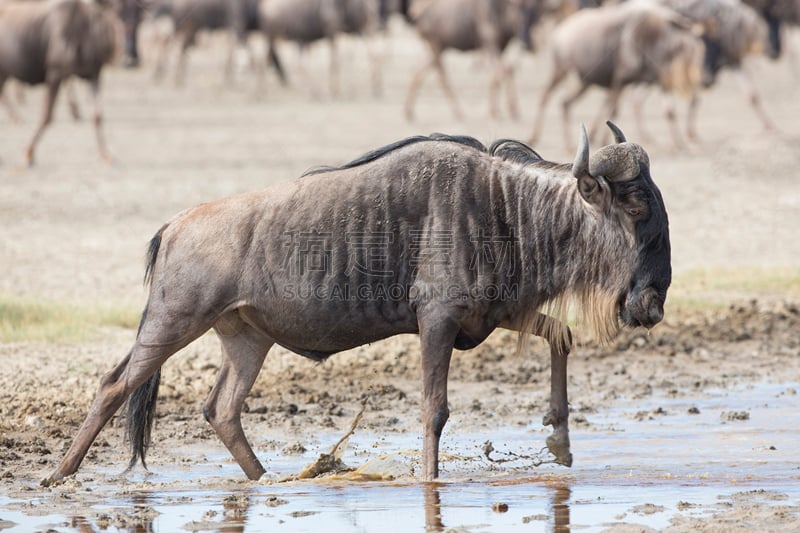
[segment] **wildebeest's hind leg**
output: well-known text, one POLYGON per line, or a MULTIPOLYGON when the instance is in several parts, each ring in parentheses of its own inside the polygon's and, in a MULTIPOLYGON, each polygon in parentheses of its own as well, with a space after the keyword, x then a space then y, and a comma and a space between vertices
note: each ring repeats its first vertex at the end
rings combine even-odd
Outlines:
POLYGON ((238 463, 249 479, 255 480, 260 478, 265 471, 246 438, 241 423, 241 412, 244 401, 259 373, 267 353, 274 341, 247 324, 238 316, 238 312, 233 311, 220 318, 215 327, 222 344, 222 361, 216 382, 205 404, 204 415, 238 463))
POLYGON ((555 457, 556 463, 569 467, 572 463, 572 455, 570 451, 570 447, 568 423, 569 411, 567 391, 567 360, 571 348, 572 338, 569 328, 551 317, 544 315, 540 315, 535 321, 532 334, 545 338, 550 346, 551 360, 551 383, 550 408, 543 420, 543 424, 553 426, 553 432, 546 440, 546 444, 549 450, 555 457))
POLYGON ((440 436, 449 416, 447 401, 447 384, 450 361, 455 340, 459 327, 447 314, 443 309, 427 309, 419 318, 420 343, 421 345, 422 389, 421 414, 423 426, 423 451, 424 481, 430 481, 438 477, 438 453, 440 436))
MULTIPOLYGON (((41 482, 46 486, 58 481, 76 471, 99 432, 124 402, 127 397, 147 381, 153 379, 163 363, 173 354, 199 336, 204 330, 193 336, 183 338, 179 343, 165 344, 142 344, 139 339, 125 358, 101 378, 100 387, 85 419, 69 449, 53 474, 41 482)), ((150 439, 147 435, 145 442, 150 439)))

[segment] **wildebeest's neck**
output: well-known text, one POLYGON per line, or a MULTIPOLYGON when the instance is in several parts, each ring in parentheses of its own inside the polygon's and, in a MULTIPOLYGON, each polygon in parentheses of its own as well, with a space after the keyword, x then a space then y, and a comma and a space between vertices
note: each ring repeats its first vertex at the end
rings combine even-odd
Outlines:
POLYGON ((517 237, 516 259, 521 268, 518 280, 520 312, 544 309, 557 314, 564 312, 564 307, 571 300, 581 308, 599 336, 611 333, 616 319, 616 302, 627 289, 634 265, 635 249, 633 238, 613 216, 599 213, 583 201, 577 189, 577 183, 568 165, 557 165, 543 161, 529 164, 521 168, 517 165, 498 165, 491 178, 492 196, 502 195, 502 216, 517 237))

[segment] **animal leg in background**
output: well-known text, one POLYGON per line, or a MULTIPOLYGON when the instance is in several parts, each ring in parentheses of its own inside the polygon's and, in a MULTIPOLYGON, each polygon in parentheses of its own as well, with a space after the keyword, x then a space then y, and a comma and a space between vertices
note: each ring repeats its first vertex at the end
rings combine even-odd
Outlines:
POLYGON ((330 92, 332 96, 339 96, 340 92, 340 76, 339 53, 337 42, 335 35, 332 35, 329 39, 330 65, 329 72, 330 92))
POLYGON ((510 118, 517 119, 519 115, 514 87, 514 72, 512 67, 504 63, 499 51, 495 50, 491 50, 489 54, 492 71, 489 88, 489 111, 491 118, 496 119, 499 117, 498 93, 502 86, 505 86, 507 97, 510 118))
MULTIPOLYGON (((599 142, 598 137, 601 125, 605 125, 605 120, 614 120, 618 112, 618 108, 619 100, 623 90, 622 86, 609 88, 600 113, 595 118, 589 131, 589 137, 592 142, 599 142)), ((604 127, 601 133, 605 134, 608 133, 604 127)))
POLYGON ((41 120, 34 135, 25 151, 25 159, 28 166, 32 166, 34 162, 34 157, 35 149, 44 131, 52 121, 53 109, 59 90, 62 81, 59 77, 58 79, 51 79, 46 82, 45 104, 41 120))
POLYGON ((22 121, 6 95, 3 90, 4 85, 7 78, 3 77, 0 77, 0 102, 6 110, 7 114, 12 123, 18 123, 22 121))
POLYGON ((446 309, 437 307, 432 308, 430 303, 422 312, 418 318, 421 353, 422 384, 421 416, 423 427, 423 449, 424 481, 431 481, 438 477, 438 461, 439 443, 442 431, 449 417, 449 411, 447 403, 447 384, 449 367, 455 340, 459 326, 448 314, 446 309))
POLYGON ((642 140, 642 144, 649 145, 654 144, 653 138, 646 129, 643 120, 642 121, 644 103, 650 91, 643 87, 636 87, 630 92, 631 96, 631 100, 634 117, 639 136, 642 140))
POLYGON ((776 127, 765 111, 761 103, 761 99, 750 76, 742 66, 735 69, 740 84, 746 95, 751 106, 754 110, 761 121, 765 129, 769 131, 776 131, 776 127))
POLYGON ((76 121, 80 121, 82 118, 77 99, 75 88, 75 79, 68 79, 63 82, 64 86, 64 91, 68 104, 72 118, 76 121))
POLYGON ((234 310, 220 318, 215 328, 222 345, 222 361, 215 384, 205 404, 204 415, 207 420, 248 477, 253 480, 259 479, 265 470, 253 451, 245 436, 241 423, 241 413, 244 401, 259 373, 267 353, 274 341, 241 320, 234 310), (227 319, 228 323, 223 325, 223 319, 227 319))
POLYGON ((99 77, 89 81, 92 95, 94 111, 93 116, 93 120, 99 156, 103 161, 110 162, 112 158, 106 144, 103 126, 103 118, 102 101, 100 95, 100 82, 99 77))
POLYGON ((175 86, 183 86, 185 81, 187 57, 189 48, 196 42, 197 28, 191 26, 180 31, 179 47, 178 56, 176 63, 175 80, 175 86))
POLYGON ((539 139, 544 123, 545 116, 544 113, 546 106, 553 92, 556 88, 564 79, 568 73, 568 70, 561 68, 556 65, 549 83, 543 92, 540 98, 536 119, 533 130, 528 142, 531 146, 535 146, 539 139))
POLYGON ((429 43, 430 49, 430 60, 416 72, 409 87, 406 99, 405 112, 407 120, 413 120, 414 111, 413 111, 415 100, 421 84, 429 68, 434 68, 437 72, 439 81, 443 91, 450 102, 453 113, 457 120, 462 120, 463 116, 454 92, 450 84, 442 63, 442 51, 439 47, 429 43))
POLYGON ((571 151, 572 147, 572 142, 569 131, 570 127, 571 117, 570 113, 571 107, 586 91, 590 86, 582 81, 581 80, 579 87, 570 95, 562 101, 562 132, 564 136, 564 144, 567 151, 571 151))
POLYGON ((161 37, 157 44, 158 51, 155 68, 153 72, 153 78, 155 81, 159 81, 163 78, 166 67, 168 53, 171 43, 174 38, 172 34, 166 34, 161 36, 161 37))

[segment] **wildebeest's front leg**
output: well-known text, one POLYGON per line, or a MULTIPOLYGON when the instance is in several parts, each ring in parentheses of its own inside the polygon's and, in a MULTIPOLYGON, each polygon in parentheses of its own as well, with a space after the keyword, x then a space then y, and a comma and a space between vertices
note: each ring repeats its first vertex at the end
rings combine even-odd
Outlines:
POLYGON ((570 450, 569 431, 568 423, 569 411, 567 389, 567 361, 572 341, 570 329, 553 318, 542 315, 543 319, 537 322, 540 328, 532 333, 546 339, 550 345, 551 361, 551 383, 550 408, 543 418, 543 425, 549 425, 553 426, 553 432, 546 440, 546 444, 549 450, 554 456, 557 463, 569 467, 572 463, 572 455, 570 450))
POLYGON ((419 318, 420 341, 421 345, 422 391, 421 413, 423 426, 423 448, 424 480, 430 481, 438 477, 438 454, 440 437, 449 415, 447 400, 447 382, 450 361, 455 340, 459 327, 456 322, 449 317, 444 309, 429 310, 419 318))
POLYGON ((555 431, 547 438, 546 443, 549 450, 555 457, 556 462, 565 466, 572 466, 572 456, 570 449, 568 421, 569 411, 567 388, 567 363, 568 355, 571 349, 572 339, 571 333, 568 327, 552 317, 539 313, 532 321, 515 320, 502 323, 501 327, 518 331, 524 331, 543 338, 550 344, 551 360, 551 381, 550 408, 543 418, 543 425, 552 425, 555 431))

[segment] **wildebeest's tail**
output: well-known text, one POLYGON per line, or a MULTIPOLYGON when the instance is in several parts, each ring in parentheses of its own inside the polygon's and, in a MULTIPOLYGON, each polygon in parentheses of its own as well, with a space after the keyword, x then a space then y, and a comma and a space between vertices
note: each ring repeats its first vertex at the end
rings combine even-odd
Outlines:
MULTIPOLYGON (((146 469, 145 455, 150 445, 152 429, 161 375, 160 367, 149 379, 132 393, 127 402, 126 427, 126 434, 131 447, 132 453, 128 468, 132 468, 140 458, 146 469)), ((162 235, 167 226, 166 223, 154 236, 151 240, 148 247, 144 279, 145 285, 149 285, 152 281, 156 261, 161 243, 162 235)), ((142 316, 137 334, 137 338, 146 319, 148 310, 146 306, 142 316)))
POLYGON ((134 467, 138 459, 142 460, 142 465, 146 468, 145 456, 151 441, 151 435, 161 374, 160 368, 151 378, 133 392, 128 401, 126 421, 126 432, 131 448, 131 456, 128 468, 134 467))

